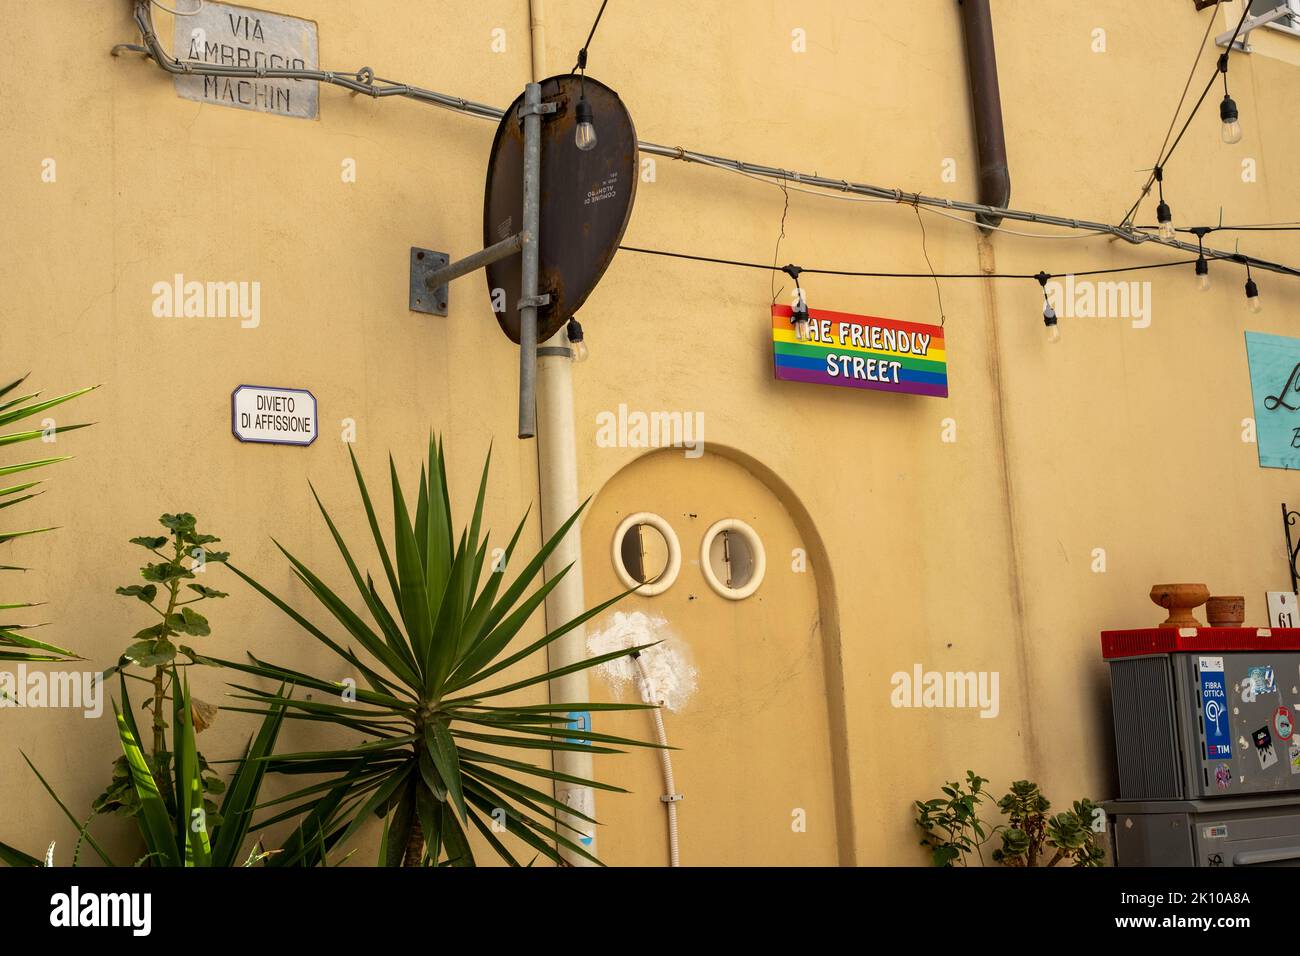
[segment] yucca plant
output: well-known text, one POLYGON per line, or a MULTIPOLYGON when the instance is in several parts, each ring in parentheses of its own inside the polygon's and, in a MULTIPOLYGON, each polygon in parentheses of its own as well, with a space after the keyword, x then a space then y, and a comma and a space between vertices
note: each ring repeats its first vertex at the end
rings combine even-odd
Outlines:
POLYGON ((482 522, 490 459, 487 455, 470 524, 455 540, 442 445, 431 438, 412 515, 390 456, 394 551, 391 556, 355 455, 351 467, 393 602, 391 610, 368 573, 363 573, 314 488, 312 492, 361 600, 357 610, 277 541, 295 574, 347 637, 337 640, 239 568, 227 566, 340 658, 361 681, 339 682, 250 658, 251 663, 200 659, 334 698, 309 700, 237 684, 235 697, 257 703, 256 714, 282 707, 288 718, 325 722, 363 738, 336 749, 277 756, 268 762, 273 773, 326 775, 325 781, 294 792, 277 803, 304 800, 261 826, 314 810, 317 794, 343 791, 348 823, 338 842, 343 843, 372 815, 385 819, 384 865, 474 865, 468 834, 472 825, 508 864, 520 865, 497 835, 496 823, 542 856, 563 864, 562 849, 599 863, 580 843, 581 833, 562 818, 565 812, 590 825, 596 821, 556 801, 545 782, 540 789, 519 780, 528 776, 622 793, 620 787, 572 776, 502 753, 502 748, 549 754, 563 749, 616 754, 621 745, 655 745, 568 727, 567 712, 642 709, 648 705, 569 702, 529 705, 499 704, 501 697, 597 665, 635 649, 610 653, 506 684, 490 680, 607 609, 628 592, 613 597, 510 654, 509 646, 569 568, 527 594, 548 557, 578 519, 580 507, 530 559, 507 587, 502 585, 528 516, 521 520, 499 561, 491 562, 482 522), (368 664, 345 642, 355 642, 374 659, 368 664))
MULTIPOLYGON (((71 651, 35 639, 19 632, 29 630, 33 626, 0 618, 0 661, 52 661, 65 660, 75 656, 71 651)), ((27 375, 0 387, 0 428, 5 428, 85 394, 98 386, 80 389, 52 399, 39 400, 41 393, 35 392, 12 398, 6 398, 26 381, 27 375)), ((40 439, 50 440, 57 434, 85 427, 90 423, 55 425, 34 429, 28 428, 0 436, 0 447, 40 439)), ((32 490, 42 481, 26 481, 0 488, 0 509, 5 509, 35 497, 41 492, 32 490)), ((65 460, 68 456, 42 458, 11 464, 0 463, 0 485, 5 485, 11 476, 65 460)), ((0 531, 0 544, 54 529, 48 527, 0 531)), ((0 603, 0 611, 6 619, 10 612, 37 606, 35 602, 0 603)), ((0 571, 22 571, 26 568, 0 563, 0 571)))
MULTIPOLYGON (((174 665, 171 669, 174 759, 171 763, 174 806, 163 795, 147 758, 148 748, 136 722, 124 675, 121 684, 122 706, 114 708, 121 746, 129 771, 129 781, 139 808, 135 818, 147 852, 133 864, 155 867, 247 867, 274 860, 279 865, 313 865, 325 862, 329 849, 338 841, 343 825, 336 812, 345 795, 341 792, 327 794, 278 850, 267 851, 259 840, 248 852, 244 851, 267 765, 283 721, 283 707, 270 708, 257 734, 249 743, 224 794, 219 816, 215 817, 204 807, 204 784, 197 752, 192 700, 187 679, 177 677, 174 665)), ((25 754, 29 766, 80 834, 72 865, 76 865, 83 839, 107 866, 117 865, 88 831, 89 820, 81 824, 25 754)), ((14 867, 52 866, 52 843, 44 861, 0 842, 0 860, 14 867)))

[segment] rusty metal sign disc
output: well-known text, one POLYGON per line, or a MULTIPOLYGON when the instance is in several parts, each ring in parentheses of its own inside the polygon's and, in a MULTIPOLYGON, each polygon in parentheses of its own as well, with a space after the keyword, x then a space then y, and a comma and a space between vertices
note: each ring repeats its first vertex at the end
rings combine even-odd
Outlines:
MULTIPOLYGON (((539 293, 551 295, 550 305, 538 309, 538 340, 544 341, 559 331, 584 303, 614 257, 630 217, 637 184, 637 138, 630 114, 614 90, 588 77, 561 74, 541 81, 543 104, 555 103, 556 111, 542 116, 540 199, 539 293), (579 150, 575 144, 576 108, 581 93, 591 105, 597 140, 592 150, 579 150)), ((522 226, 523 127, 518 113, 523 94, 506 111, 494 139, 488 169, 484 206, 484 246, 489 246, 518 232, 522 226)), ((506 335, 517 344, 520 338, 519 300, 521 284, 521 256, 512 255, 485 268, 489 295, 493 297, 496 317, 506 335)))

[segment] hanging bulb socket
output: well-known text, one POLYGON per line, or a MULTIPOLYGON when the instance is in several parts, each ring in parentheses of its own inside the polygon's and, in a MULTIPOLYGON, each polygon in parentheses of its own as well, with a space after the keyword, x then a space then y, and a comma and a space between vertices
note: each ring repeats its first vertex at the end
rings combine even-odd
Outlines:
POLYGON ((1226 91, 1220 106, 1220 116, 1222 124, 1222 139, 1225 144, 1233 145, 1241 141, 1242 133, 1237 105, 1230 95, 1226 91))
POLYGON ((575 130, 575 145, 581 151, 589 151, 595 147, 597 141, 597 137, 593 121, 594 117, 591 105, 583 95, 577 103, 575 115, 577 123, 575 130))
POLYGON ((1048 332, 1048 339, 1050 344, 1057 344, 1060 340, 1060 331, 1058 318, 1054 310, 1049 303, 1044 310, 1044 324, 1048 332))
POLYGON ((804 341, 809 338, 809 330, 810 318, 805 295, 799 283, 799 276, 803 270, 798 265, 788 264, 781 269, 795 281, 795 294, 790 321, 797 340, 804 341))
POLYGON ((1159 202, 1157 206, 1157 212, 1158 232, 1161 239, 1168 241, 1175 239, 1175 230, 1172 223, 1172 215, 1170 207, 1163 197, 1163 168, 1157 165, 1154 169, 1154 175, 1158 188, 1159 202))
POLYGON ((1245 293, 1247 300, 1248 307, 1252 313, 1257 314, 1262 311, 1262 304, 1259 295, 1259 289, 1253 278, 1249 278, 1249 272, 1245 287, 1245 293))
POLYGON ((571 318, 566 327, 566 333, 572 354, 573 362, 583 362, 589 357, 589 351, 585 341, 583 328, 576 318, 571 318))
POLYGON ((1205 256, 1203 244, 1205 236, 1211 231, 1213 227, 1199 226, 1190 227, 1188 231, 1195 235, 1198 241, 1198 258, 1195 265, 1198 289, 1203 292, 1208 291, 1210 287, 1210 282, 1208 268, 1208 261, 1205 256))
POLYGON ((1159 234, 1162 239, 1171 240, 1175 237, 1175 231, 1172 222, 1172 215, 1170 207, 1162 198, 1157 207, 1157 219, 1159 230, 1159 234))
POLYGON ((1060 342, 1060 331, 1058 317, 1051 303, 1046 291, 1046 284, 1053 277, 1044 271, 1040 271, 1034 278, 1038 281, 1043 290, 1044 302, 1043 321, 1048 333, 1048 340, 1051 345, 1060 342))

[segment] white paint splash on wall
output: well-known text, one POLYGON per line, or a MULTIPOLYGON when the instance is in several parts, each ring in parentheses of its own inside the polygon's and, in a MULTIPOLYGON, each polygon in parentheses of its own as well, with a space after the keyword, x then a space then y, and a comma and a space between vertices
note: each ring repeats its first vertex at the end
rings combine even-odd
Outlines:
POLYGON ((615 612, 602 628, 589 632, 587 646, 592 657, 639 645, 661 642, 641 652, 641 659, 648 673, 652 686, 648 697, 632 657, 624 656, 598 665, 594 670, 608 682, 615 694, 621 699, 624 688, 629 684, 636 685, 645 703, 655 703, 657 697, 669 711, 679 712, 696 691, 698 674, 689 646, 673 632, 664 618, 637 611, 631 613, 615 612))

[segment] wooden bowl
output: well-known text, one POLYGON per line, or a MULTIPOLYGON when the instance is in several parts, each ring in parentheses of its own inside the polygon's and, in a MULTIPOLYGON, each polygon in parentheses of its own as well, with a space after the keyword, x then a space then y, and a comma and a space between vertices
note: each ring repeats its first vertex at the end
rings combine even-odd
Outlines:
POLYGON ((1241 627, 1244 623, 1245 617, 1244 596, 1236 595, 1228 596, 1209 596, 1206 606, 1207 618, 1210 627, 1241 627))
POLYGON ((1151 587, 1150 598, 1155 604, 1169 611, 1169 617, 1158 626, 1165 627, 1199 627, 1202 623, 1192 614, 1192 609, 1206 603, 1209 597, 1208 587, 1203 584, 1160 584, 1151 587))

